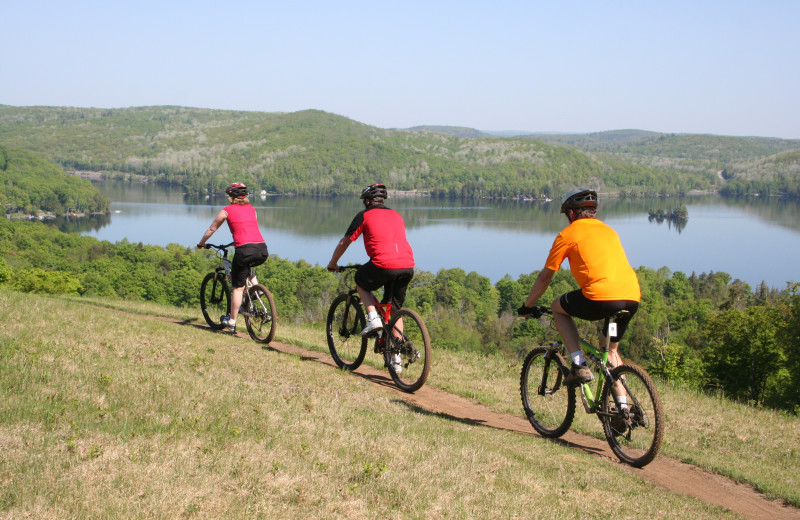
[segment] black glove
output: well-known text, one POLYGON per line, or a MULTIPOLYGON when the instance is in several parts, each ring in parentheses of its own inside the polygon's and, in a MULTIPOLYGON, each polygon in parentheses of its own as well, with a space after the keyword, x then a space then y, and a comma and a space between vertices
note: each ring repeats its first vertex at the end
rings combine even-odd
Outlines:
POLYGON ((519 316, 527 316, 529 315, 535 318, 539 318, 542 314, 539 308, 535 306, 533 307, 527 307, 523 305, 517 310, 519 316))

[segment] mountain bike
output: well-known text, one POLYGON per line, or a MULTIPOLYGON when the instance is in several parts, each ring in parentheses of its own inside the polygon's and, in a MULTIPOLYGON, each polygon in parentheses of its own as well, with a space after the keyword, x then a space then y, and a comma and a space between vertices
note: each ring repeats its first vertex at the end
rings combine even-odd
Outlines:
MULTIPOLYGON (((366 317, 352 277, 348 282, 351 288, 334 299, 327 314, 326 329, 328 346, 334 361, 341 369, 352 371, 357 369, 364 360, 369 340, 374 338, 374 352, 382 355, 393 381, 401 390, 411 393, 422 387, 428 376, 431 364, 431 347, 429 335, 425 324, 420 315, 411 309, 403 308, 392 313, 391 302, 377 306, 383 324, 382 328, 368 336, 362 336, 361 331, 366 327, 366 317), (393 355, 399 355, 401 360, 400 370, 396 370, 390 361, 393 355)), ((339 266, 339 272, 355 272, 359 265, 339 266)))
MULTIPOLYGON (((230 315, 231 307, 231 291, 229 286, 232 263, 228 258, 228 249, 234 244, 216 245, 207 242, 206 247, 215 249, 215 253, 221 258, 222 265, 206 275, 201 285, 200 296, 201 308, 205 319, 211 328, 215 330, 220 330, 225 327, 221 322, 221 318, 230 315)), ((269 290, 262 284, 254 283, 255 274, 252 268, 246 283, 239 314, 244 316, 247 330, 252 339, 261 343, 269 343, 274 337, 276 328, 277 316, 273 297, 269 290)))
MULTIPOLYGON (((629 311, 622 310, 608 317, 609 329, 605 344, 596 348, 581 338, 580 345, 597 380, 595 391, 591 387, 591 382, 573 386, 563 386, 562 381, 569 374, 570 367, 565 358, 566 348, 560 340, 548 345, 535 348, 527 355, 521 371, 520 388, 523 407, 529 421, 540 435, 550 438, 560 437, 569 429, 574 418, 576 406, 576 388, 580 388, 580 394, 586 413, 596 415, 600 421, 608 443, 620 460, 635 467, 643 467, 654 459, 660 447, 664 426, 662 405, 653 381, 643 368, 630 364, 623 364, 610 369, 607 363, 610 339, 616 332, 616 320, 626 315, 629 311), (617 406, 614 395, 627 395, 627 408, 617 406)), ((539 306, 533 316, 552 313, 551 309, 539 306)))

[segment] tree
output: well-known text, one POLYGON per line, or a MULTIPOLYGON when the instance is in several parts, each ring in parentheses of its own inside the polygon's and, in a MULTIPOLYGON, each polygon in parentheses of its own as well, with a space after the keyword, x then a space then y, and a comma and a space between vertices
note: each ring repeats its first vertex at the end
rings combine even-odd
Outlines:
POLYGON ((786 360, 777 336, 781 322, 781 316, 777 308, 759 307, 750 307, 745 311, 733 308, 721 312, 707 322, 704 336, 707 344, 704 354, 707 371, 711 384, 720 388, 731 397, 749 402, 756 405, 763 404, 768 381, 784 364, 786 360))

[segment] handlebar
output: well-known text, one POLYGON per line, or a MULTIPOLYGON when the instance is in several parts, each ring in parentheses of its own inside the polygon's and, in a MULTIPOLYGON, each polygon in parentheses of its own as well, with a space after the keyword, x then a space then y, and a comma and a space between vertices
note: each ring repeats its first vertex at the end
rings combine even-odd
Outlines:
POLYGON ((329 271, 334 272, 342 272, 346 270, 352 269, 354 270, 359 268, 362 266, 359 264, 354 264, 356 265, 338 266, 338 264, 336 270, 329 269, 329 271))
POLYGON ((223 254, 223 256, 227 257, 228 249, 229 248, 234 245, 234 242, 230 242, 232 243, 221 245, 212 244, 210 243, 206 243, 204 249, 208 249, 212 248, 223 254))
POLYGON ((519 316, 524 316, 528 318, 538 318, 545 314, 552 315, 552 309, 548 307, 543 306, 539 306, 527 307, 523 305, 517 311, 519 316))

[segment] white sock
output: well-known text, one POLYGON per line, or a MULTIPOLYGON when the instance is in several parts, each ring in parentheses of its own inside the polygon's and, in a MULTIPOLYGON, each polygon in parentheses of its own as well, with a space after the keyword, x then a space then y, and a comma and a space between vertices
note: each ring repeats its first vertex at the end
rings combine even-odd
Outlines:
POLYGON ((367 320, 370 322, 379 318, 378 313, 375 311, 368 313, 367 320))
POLYGON ((620 410, 628 409, 627 408, 627 396, 615 396, 615 399, 617 403, 620 410))
POLYGON ((574 365, 583 365, 585 362, 585 358, 582 351, 578 349, 578 351, 571 353, 570 352, 570 356, 574 365))

